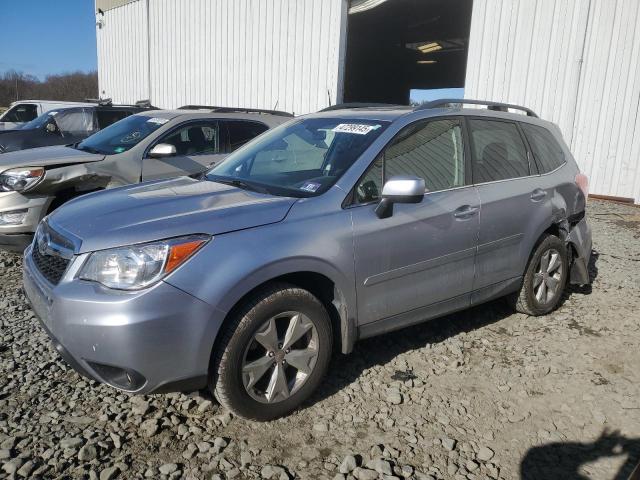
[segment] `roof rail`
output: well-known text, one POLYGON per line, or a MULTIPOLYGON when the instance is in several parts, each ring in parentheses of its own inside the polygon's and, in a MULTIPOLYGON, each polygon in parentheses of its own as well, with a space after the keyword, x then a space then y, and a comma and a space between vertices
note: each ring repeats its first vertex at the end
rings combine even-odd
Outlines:
POLYGON ((110 98, 103 98, 105 99, 99 98, 96 99, 92 98, 86 98, 85 101, 91 103, 96 103, 101 106, 109 106, 113 104, 112 99, 110 98))
POLYGON ((355 102, 350 103, 344 103, 338 104, 324 108, 319 112, 325 112, 345 109, 368 108, 377 108, 402 107, 406 108, 407 105, 392 104, 386 103, 377 103, 355 102))
POLYGON ((135 102, 135 106, 137 107, 144 108, 153 108, 150 99, 143 99, 145 100, 140 100, 135 102))
POLYGON ((293 117, 294 115, 288 112, 273 110, 260 109, 236 107, 226 107, 202 105, 185 105, 177 108, 180 110, 208 110, 219 113, 256 113, 280 116, 293 117))
POLYGON ((497 102, 469 99, 440 99, 438 100, 430 101, 415 108, 414 110, 419 110, 445 107, 452 104, 459 104, 484 105, 490 110, 506 112, 510 109, 519 110, 525 112, 528 116, 538 118, 538 115, 530 109, 522 106, 511 104, 497 102))

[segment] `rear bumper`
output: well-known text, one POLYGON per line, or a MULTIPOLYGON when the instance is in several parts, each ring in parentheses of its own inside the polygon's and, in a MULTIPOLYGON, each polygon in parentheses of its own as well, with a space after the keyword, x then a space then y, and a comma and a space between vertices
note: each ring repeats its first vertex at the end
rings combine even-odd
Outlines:
MULTIPOLYGON (((106 289, 94 283, 64 277, 58 285, 53 286, 42 277, 33 263, 29 246, 25 252, 23 278, 24 289, 29 302, 57 351, 70 366, 83 375, 121 390, 136 393, 164 392, 205 387, 212 346, 223 318, 213 307, 174 287, 162 282, 147 290, 135 292, 118 292, 106 289)), ((74 269, 73 263, 67 272, 74 269)))
POLYGON ((579 222, 573 226, 566 240, 576 249, 570 274, 570 283, 575 284, 587 284, 591 283, 588 268, 592 250, 592 236, 591 229, 585 217, 579 222))

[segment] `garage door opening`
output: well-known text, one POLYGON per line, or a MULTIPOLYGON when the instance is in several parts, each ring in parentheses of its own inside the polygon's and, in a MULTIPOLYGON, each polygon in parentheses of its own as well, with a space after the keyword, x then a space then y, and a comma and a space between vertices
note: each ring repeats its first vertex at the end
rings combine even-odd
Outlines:
POLYGON ((464 88, 472 7, 472 0, 352 0, 349 14, 343 102, 375 102, 401 104, 409 104, 411 97, 420 97, 419 92, 434 89, 459 89, 464 88))

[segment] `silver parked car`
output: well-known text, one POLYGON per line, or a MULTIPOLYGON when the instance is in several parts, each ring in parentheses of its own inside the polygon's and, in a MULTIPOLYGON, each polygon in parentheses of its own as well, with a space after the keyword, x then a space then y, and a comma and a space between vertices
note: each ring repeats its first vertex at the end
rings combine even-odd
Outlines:
POLYGON ((199 179, 184 177, 89 194, 66 204, 40 223, 34 242, 25 252, 23 288, 58 351, 78 372, 124 391, 142 393, 210 387, 221 403, 243 418, 271 420, 296 408, 319 385, 334 351, 348 353, 359 339, 412 325, 506 295, 519 311, 542 316, 557 307, 567 283, 589 283, 587 267, 591 251, 591 234, 585 218, 586 181, 555 126, 534 116, 509 113, 503 104, 491 104, 489 109, 442 108, 456 101, 448 100, 413 109, 405 107, 334 108, 290 121, 248 143, 199 179))
MULTIPOLYGON (((38 223, 43 217, 71 199, 86 193, 149 180, 202 173, 225 156, 261 133, 290 119, 290 114, 272 111, 190 106, 190 109, 168 110, 149 110, 123 119, 83 140, 63 146, 53 146, 0 154, 0 248, 21 251, 30 243, 38 223)), ((99 107, 103 114, 116 113, 119 107, 99 107)))

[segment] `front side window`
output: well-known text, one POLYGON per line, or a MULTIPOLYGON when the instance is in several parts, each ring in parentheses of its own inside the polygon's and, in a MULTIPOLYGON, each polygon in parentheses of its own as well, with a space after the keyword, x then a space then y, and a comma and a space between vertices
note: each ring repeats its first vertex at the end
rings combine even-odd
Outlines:
POLYGON ((8 110, 0 117, 0 121, 5 122, 13 122, 18 123, 29 122, 37 117, 37 106, 34 104, 18 104, 8 110))
POLYGON ((212 154, 219 153, 219 125, 217 121, 192 123, 179 128, 157 142, 174 145, 176 149, 177 155, 185 156, 203 154, 212 154))
POLYGON ((162 117, 152 117, 145 115, 131 115, 92 135, 81 142, 76 147, 80 150, 107 155, 122 153, 132 148, 149 135, 169 121, 169 119, 162 117))
POLYGON ((546 173, 551 172, 565 163, 565 155, 563 150, 552 134, 545 128, 530 124, 522 123, 521 125, 529 143, 535 159, 539 166, 542 173, 546 173))
POLYGON ((427 191, 439 191, 464 186, 465 182, 464 153, 461 123, 457 118, 431 121, 421 121, 406 127, 393 139, 359 182, 356 188, 356 202, 363 203, 379 200, 384 182, 394 176, 407 175, 424 178, 427 191))
POLYGON ((473 173, 473 180, 475 184, 528 176, 530 173, 526 147, 515 123, 490 120, 470 119, 469 124, 474 156, 473 173))
POLYGON ((86 134, 95 130, 94 123, 93 110, 86 108, 81 108, 77 109, 72 109, 64 110, 55 115, 54 116, 55 123, 62 134, 86 134))
POLYGON ((266 133, 235 152, 208 173, 207 178, 213 181, 227 182, 250 188, 262 189, 274 194, 304 197, 319 195, 327 190, 342 176, 381 133, 389 122, 375 120, 335 118, 306 118, 291 121, 266 133))

